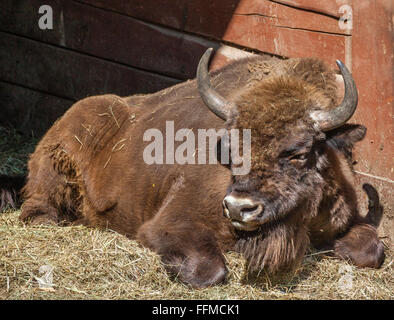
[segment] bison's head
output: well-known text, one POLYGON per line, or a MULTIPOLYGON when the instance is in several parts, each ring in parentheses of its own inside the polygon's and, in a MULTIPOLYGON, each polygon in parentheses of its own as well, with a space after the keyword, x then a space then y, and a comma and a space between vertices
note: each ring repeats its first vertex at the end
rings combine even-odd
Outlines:
POLYGON ((252 134, 251 171, 246 175, 233 177, 223 202, 224 212, 237 229, 249 231, 256 230, 261 226, 285 218, 298 207, 308 205, 308 199, 319 197, 323 190, 324 171, 330 166, 330 162, 328 149, 334 147, 349 150, 350 144, 362 138, 365 132, 365 127, 344 125, 354 113, 357 105, 357 89, 349 71, 342 62, 337 61, 345 86, 345 94, 342 102, 336 106, 336 95, 335 74, 320 61, 311 59, 301 60, 299 64, 291 67, 291 71, 281 75, 268 77, 239 92, 238 98, 231 102, 227 101, 210 86, 207 64, 212 50, 210 49, 202 56, 197 73, 198 86, 201 97, 210 110, 228 123, 229 128, 250 129, 252 134))

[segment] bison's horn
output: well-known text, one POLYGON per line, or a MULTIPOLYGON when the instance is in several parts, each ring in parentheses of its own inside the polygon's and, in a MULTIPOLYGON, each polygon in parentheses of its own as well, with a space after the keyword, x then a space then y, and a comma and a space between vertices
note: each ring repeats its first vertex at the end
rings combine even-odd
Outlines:
POLYGON ((339 106, 332 110, 324 111, 315 111, 311 113, 311 117, 316 121, 318 126, 321 131, 328 131, 339 127, 349 120, 355 112, 357 105, 358 101, 358 97, 357 88, 353 78, 350 72, 344 64, 339 60, 335 60, 339 68, 343 78, 345 87, 345 92, 344 97, 342 102, 339 106))
POLYGON ((201 97, 204 102, 213 113, 219 117, 224 120, 229 120, 232 110, 235 108, 234 104, 227 101, 217 92, 212 88, 208 72, 208 63, 213 50, 211 47, 202 56, 198 65, 197 72, 197 79, 198 89, 201 97))

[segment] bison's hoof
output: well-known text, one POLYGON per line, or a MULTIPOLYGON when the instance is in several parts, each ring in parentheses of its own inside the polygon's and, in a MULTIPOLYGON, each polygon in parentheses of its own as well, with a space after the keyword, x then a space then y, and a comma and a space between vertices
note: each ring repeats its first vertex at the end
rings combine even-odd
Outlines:
POLYGON ((385 257, 383 243, 378 238, 375 229, 368 225, 357 225, 350 230, 349 233, 342 238, 336 241, 334 248, 335 255, 340 258, 351 261, 354 264, 359 267, 364 267, 379 268, 384 261, 385 257))

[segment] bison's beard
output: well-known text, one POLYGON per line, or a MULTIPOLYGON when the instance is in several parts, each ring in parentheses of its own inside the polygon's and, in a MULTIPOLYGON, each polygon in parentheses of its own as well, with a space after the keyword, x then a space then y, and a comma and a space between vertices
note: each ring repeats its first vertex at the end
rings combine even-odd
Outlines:
POLYGON ((282 224, 278 224, 271 229, 254 236, 246 235, 240 235, 240 239, 236 242, 236 250, 244 255, 247 261, 247 265, 248 271, 254 272, 255 271, 265 270, 269 273, 275 273, 279 271, 288 271, 294 268, 300 261, 309 245, 309 239, 307 230, 303 224, 292 225, 282 224))
MULTIPOLYGON (((282 204, 276 213, 273 214, 273 219, 261 226, 258 230, 251 232, 236 231, 239 237, 236 246, 236 250, 244 255, 247 261, 247 268, 251 272, 264 270, 271 274, 276 272, 289 271, 295 268, 303 257, 310 243, 307 224, 309 220, 317 214, 319 204, 322 198, 322 188, 316 186, 313 199, 301 197, 294 203, 290 203, 287 198, 286 204, 282 204)), ((307 191, 302 194, 308 194, 307 191)))

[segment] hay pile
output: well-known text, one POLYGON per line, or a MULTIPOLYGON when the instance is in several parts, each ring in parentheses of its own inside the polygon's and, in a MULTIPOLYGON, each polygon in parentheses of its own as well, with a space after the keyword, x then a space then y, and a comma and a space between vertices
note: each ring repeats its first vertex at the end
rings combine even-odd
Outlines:
POLYGON ((194 290, 176 280, 169 279, 156 254, 121 235, 109 230, 100 230, 83 227, 26 226, 17 220, 19 211, 9 211, 0 214, 0 299, 394 299, 393 253, 389 252, 383 267, 379 270, 367 269, 358 269, 342 261, 336 260, 315 252, 306 257, 297 274, 275 281, 261 274, 257 279, 247 279, 244 272, 244 260, 236 253, 226 254, 229 270, 229 278, 226 284, 200 290, 194 290), (53 286, 49 288, 39 288, 39 269, 43 266, 51 266, 53 270, 53 286))

